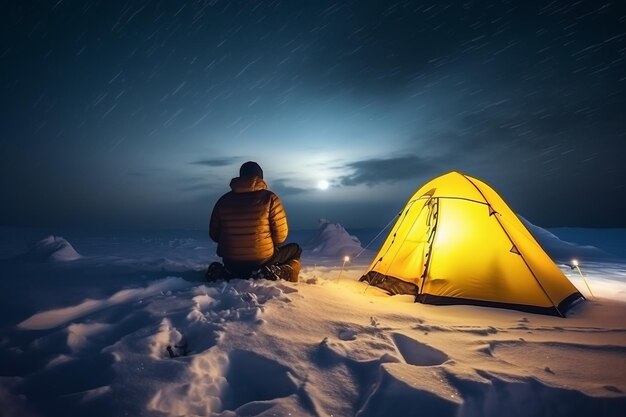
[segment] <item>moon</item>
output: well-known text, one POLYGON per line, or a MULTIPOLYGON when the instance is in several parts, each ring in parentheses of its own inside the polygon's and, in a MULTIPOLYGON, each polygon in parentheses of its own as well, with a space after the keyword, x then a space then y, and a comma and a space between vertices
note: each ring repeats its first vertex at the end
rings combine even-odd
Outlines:
POLYGON ((321 190, 326 190, 328 189, 330 184, 329 183, 327 180, 320 180, 317 185, 317 187, 321 190))

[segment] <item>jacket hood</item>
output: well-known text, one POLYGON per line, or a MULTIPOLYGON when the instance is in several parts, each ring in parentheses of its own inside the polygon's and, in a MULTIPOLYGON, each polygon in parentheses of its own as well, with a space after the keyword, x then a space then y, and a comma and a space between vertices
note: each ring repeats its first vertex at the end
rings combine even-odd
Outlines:
POLYGON ((233 192, 238 193, 252 192, 262 190, 268 189, 267 183, 261 178, 254 176, 246 176, 242 177, 238 177, 231 179, 230 186, 233 192))

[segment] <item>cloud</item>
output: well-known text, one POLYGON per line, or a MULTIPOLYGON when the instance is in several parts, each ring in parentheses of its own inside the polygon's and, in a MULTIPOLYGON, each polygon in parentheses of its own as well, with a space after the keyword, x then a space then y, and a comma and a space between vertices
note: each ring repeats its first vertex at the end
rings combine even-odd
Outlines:
POLYGON ((218 167, 227 166, 233 164, 242 158, 239 157, 221 157, 223 158, 204 159, 191 162, 189 164, 196 165, 200 165, 210 167, 218 167))
POLYGON ((353 172, 339 178, 339 183, 344 186, 354 186, 364 184, 370 186, 383 183, 400 181, 408 179, 430 175, 438 169, 437 165, 434 160, 428 160, 422 157, 415 155, 383 159, 371 159, 358 161, 348 164, 346 168, 353 172))
POLYGON ((284 196, 289 195, 300 194, 311 190, 303 188, 295 187, 287 185, 287 179, 278 179, 270 182, 269 186, 271 190, 280 196, 280 195, 284 196))

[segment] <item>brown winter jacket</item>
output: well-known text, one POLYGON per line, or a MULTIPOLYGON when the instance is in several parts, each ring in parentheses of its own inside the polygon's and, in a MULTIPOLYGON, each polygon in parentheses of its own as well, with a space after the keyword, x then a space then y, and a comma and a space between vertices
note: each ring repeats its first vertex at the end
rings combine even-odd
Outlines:
POLYGON ((229 263, 256 263, 261 264, 270 259, 274 253, 274 249, 286 240, 288 233, 288 227, 286 215, 283 205, 277 195, 267 189, 267 185, 263 179, 256 177, 238 177, 232 179, 230 185, 232 190, 221 197, 215 205, 210 220, 210 237, 218 243, 217 254, 229 263))

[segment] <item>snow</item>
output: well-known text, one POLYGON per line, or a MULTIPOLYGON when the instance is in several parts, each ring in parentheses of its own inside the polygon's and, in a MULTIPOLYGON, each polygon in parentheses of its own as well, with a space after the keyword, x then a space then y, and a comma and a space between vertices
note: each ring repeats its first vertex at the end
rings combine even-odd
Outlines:
MULTIPOLYGON (((372 255, 360 257, 341 268, 346 246, 360 251, 361 245, 342 227, 325 221, 304 254, 300 283, 236 279, 229 282, 203 283, 203 270, 213 260, 208 237, 163 236, 134 239, 92 237, 68 238, 84 255, 79 262, 41 262, 38 256, 23 262, 3 261, 0 333, 0 408, 5 415, 26 416, 138 415, 149 416, 347 416, 430 415, 471 417, 478 416, 621 416, 626 408, 626 259, 611 258, 608 262, 603 253, 589 250, 580 265, 595 295, 572 309, 566 319, 507 310, 469 306, 437 306, 414 303, 410 296, 387 296, 383 291, 358 282, 372 255)), ((585 295, 588 291, 577 272, 560 262, 563 271, 585 295)), ((563 243, 553 233, 554 246, 573 250, 584 245, 563 243)))
POLYGON ((71 244, 61 237, 51 235, 32 244, 28 251, 16 257, 15 260, 43 262, 49 261, 64 262, 73 261, 81 258, 81 255, 73 248, 71 244))
POLYGON ((101 300, 93 300, 89 299, 84 301, 78 305, 74 306, 51 310, 33 315, 28 319, 18 324, 19 328, 34 330, 40 330, 54 328, 80 317, 87 315, 102 309, 152 296, 157 293, 173 290, 190 285, 180 278, 167 278, 167 279, 157 282, 145 288, 120 290, 107 299, 101 300))
POLYGON ((326 257, 333 257, 342 258, 346 256, 352 257, 363 250, 360 240, 355 236, 349 234, 344 227, 339 224, 332 223, 328 220, 320 218, 319 227, 315 235, 305 246, 305 248, 318 255, 326 257))

